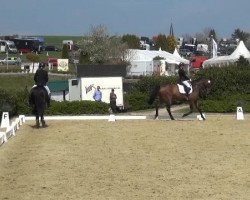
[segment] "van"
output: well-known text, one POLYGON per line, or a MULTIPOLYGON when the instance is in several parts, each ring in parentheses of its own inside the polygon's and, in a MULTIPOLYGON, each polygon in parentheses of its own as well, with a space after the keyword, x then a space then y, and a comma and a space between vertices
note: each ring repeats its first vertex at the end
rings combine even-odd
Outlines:
POLYGON ((0 52, 11 53, 18 53, 18 51, 16 47, 14 42, 12 41, 4 40, 0 40, 0 52))

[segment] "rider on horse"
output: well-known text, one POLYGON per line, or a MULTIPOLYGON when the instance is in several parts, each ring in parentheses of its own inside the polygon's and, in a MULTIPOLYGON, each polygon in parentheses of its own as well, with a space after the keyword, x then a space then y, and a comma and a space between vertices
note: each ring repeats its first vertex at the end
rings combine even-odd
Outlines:
POLYGON ((186 73, 183 67, 184 65, 185 64, 181 63, 177 66, 179 67, 178 72, 180 83, 180 84, 184 86, 184 89, 186 93, 187 99, 188 101, 189 94, 190 89, 191 91, 189 80, 190 82, 190 80, 186 74, 186 73))
MULTIPOLYGON (((46 97, 48 108, 50 105, 50 91, 47 85, 48 79, 48 72, 44 70, 45 64, 43 63, 39 63, 39 67, 34 76, 35 85, 32 88, 30 93, 31 94, 32 93, 32 89, 36 87, 42 86, 46 91, 46 97)), ((32 103, 31 95, 30 95, 29 102, 31 105, 32 103)))

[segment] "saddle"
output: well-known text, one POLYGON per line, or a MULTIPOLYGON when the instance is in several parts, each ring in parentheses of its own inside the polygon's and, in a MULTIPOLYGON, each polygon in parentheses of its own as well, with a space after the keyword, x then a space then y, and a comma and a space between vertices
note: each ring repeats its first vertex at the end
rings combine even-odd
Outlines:
MULTIPOLYGON (((186 94, 186 92, 184 86, 181 84, 177 84, 179 92, 182 94, 186 94)), ((194 91, 193 90, 192 85, 190 83, 189 87, 190 85, 190 91, 187 93, 190 94, 194 91)))

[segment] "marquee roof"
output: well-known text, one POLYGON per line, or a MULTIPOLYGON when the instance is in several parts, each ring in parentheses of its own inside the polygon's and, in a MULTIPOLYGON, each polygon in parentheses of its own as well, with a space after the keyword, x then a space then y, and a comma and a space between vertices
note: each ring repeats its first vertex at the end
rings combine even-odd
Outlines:
POLYGON ((235 62, 242 56, 247 59, 250 60, 250 52, 246 47, 243 41, 240 41, 237 47, 234 52, 230 55, 226 56, 220 56, 209 59, 203 62, 203 66, 204 68, 215 65, 227 65, 231 63, 235 62))
POLYGON ((187 60, 175 54, 172 54, 168 52, 160 50, 159 51, 153 50, 143 50, 133 49, 129 49, 126 59, 129 61, 153 61, 154 58, 158 56, 163 58, 165 59, 167 63, 176 64, 182 63, 181 62, 185 64, 189 64, 189 60, 187 60))

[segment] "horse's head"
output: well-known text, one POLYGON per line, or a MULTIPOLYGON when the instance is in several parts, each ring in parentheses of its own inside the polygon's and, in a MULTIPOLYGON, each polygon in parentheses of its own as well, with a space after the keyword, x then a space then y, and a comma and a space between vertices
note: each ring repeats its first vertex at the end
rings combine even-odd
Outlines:
POLYGON ((193 82, 193 85, 197 87, 199 91, 202 90, 203 90, 207 93, 209 93, 210 90, 212 85, 212 81, 210 79, 206 78, 200 78, 196 80, 193 82))

